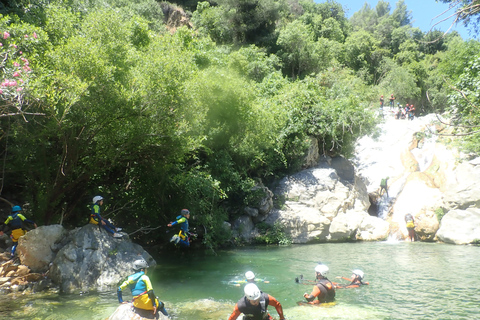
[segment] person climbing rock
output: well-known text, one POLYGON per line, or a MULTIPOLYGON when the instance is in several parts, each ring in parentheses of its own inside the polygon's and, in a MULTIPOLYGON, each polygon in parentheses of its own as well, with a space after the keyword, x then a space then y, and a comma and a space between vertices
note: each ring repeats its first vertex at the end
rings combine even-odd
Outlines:
POLYGON ((405 219, 406 225, 408 232, 407 240, 412 242, 415 241, 415 232, 414 228, 415 228, 414 220, 413 216, 409 213, 405 215, 405 219))
POLYGON ((173 236, 170 241, 181 246, 182 247, 189 247, 190 245, 189 234, 189 224, 188 220, 190 217, 190 211, 187 209, 182 209, 180 215, 176 217, 176 221, 172 222, 171 222, 166 226, 171 227, 175 225, 180 225, 180 229, 179 233, 173 236))
POLYGON ((383 109, 384 103, 384 97, 385 96, 381 95, 380 100, 380 108, 383 109))
POLYGON ((335 286, 326 276, 329 270, 327 266, 323 264, 320 264, 315 267, 315 274, 317 282, 312 291, 311 294, 306 293, 303 295, 309 304, 319 304, 327 302, 333 302, 335 299, 335 286))
POLYGON ((124 303, 122 291, 129 288, 133 297, 133 305, 135 313, 143 317, 147 317, 147 314, 153 312, 157 320, 158 318, 157 310, 168 317, 168 315, 163 302, 159 301, 155 294, 150 280, 147 274, 148 264, 144 259, 141 259, 134 261, 133 266, 135 273, 129 276, 118 288, 117 295, 119 303, 124 303))
POLYGON ((3 225, 0 226, 0 236, 3 236, 5 229, 12 231, 10 236, 13 242, 13 246, 12 246, 10 254, 12 258, 14 257, 18 243, 20 237, 26 234, 28 226, 25 224, 31 224, 34 228, 38 228, 35 222, 26 218, 23 214, 19 213, 23 210, 20 206, 17 205, 12 207, 12 211, 5 221, 3 225))
POLYGON ((108 232, 113 235, 113 237, 117 238, 121 238, 122 234, 118 233, 123 229, 121 228, 117 228, 106 219, 101 216, 101 207, 104 202, 104 198, 101 196, 94 196, 92 202, 93 200, 93 205, 92 205, 89 223, 101 226, 103 228, 108 232))
POLYGON ((382 195, 382 191, 386 191, 385 192, 387 196, 387 198, 389 197, 388 192, 388 181, 389 177, 385 177, 387 178, 382 179, 380 185, 380 195, 382 195))
POLYGON ((275 307, 278 314, 281 320, 285 319, 283 312, 283 309, 279 301, 270 295, 259 290, 259 288, 253 283, 248 283, 244 289, 244 296, 236 304, 232 313, 227 320, 235 320, 243 313, 244 315, 243 320, 273 320, 273 317, 268 312, 267 308, 269 305, 275 307))

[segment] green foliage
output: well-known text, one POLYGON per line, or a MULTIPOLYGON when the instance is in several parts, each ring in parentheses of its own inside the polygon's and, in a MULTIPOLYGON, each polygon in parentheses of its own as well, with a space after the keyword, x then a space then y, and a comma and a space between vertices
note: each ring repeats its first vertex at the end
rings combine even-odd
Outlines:
POLYGON ((270 244, 289 245, 292 243, 291 239, 286 235, 282 226, 277 222, 272 226, 262 222, 256 225, 260 234, 254 239, 257 244, 265 244, 269 245, 270 244))
POLYGON ((444 210, 442 209, 444 208, 437 208, 435 211, 436 216, 438 221, 440 222, 443 217, 445 214, 444 210))

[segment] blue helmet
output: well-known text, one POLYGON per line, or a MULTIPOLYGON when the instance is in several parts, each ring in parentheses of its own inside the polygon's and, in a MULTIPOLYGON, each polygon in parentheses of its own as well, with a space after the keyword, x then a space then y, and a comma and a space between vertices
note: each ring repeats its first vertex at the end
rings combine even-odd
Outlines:
POLYGON ((17 212, 22 210, 22 208, 20 206, 16 205, 17 206, 13 206, 12 209, 12 213, 17 212))

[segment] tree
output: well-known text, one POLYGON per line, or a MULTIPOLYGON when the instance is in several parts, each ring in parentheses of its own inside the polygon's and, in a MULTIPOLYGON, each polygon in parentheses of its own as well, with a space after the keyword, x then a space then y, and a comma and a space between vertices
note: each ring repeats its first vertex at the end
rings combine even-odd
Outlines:
POLYGON ((452 24, 460 22, 467 26, 471 26, 473 31, 477 34, 480 27, 480 15, 479 17, 480 9, 480 0, 437 0, 451 5, 451 9, 446 14, 450 15, 443 19, 447 19, 452 16, 457 16, 452 24), (455 12, 450 13, 452 9, 455 12))

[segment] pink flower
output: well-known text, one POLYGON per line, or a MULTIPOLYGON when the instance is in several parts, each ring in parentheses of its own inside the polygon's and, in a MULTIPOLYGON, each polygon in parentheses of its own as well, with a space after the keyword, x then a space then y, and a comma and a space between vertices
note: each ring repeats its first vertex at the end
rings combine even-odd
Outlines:
MULTIPOLYGON (((22 55, 24 53, 21 51, 19 51, 19 54, 22 55)), ((17 48, 16 45, 15 48, 17 48)))
POLYGON ((3 92, 0 88, 0 94, 3 94, 3 92))
POLYGON ((33 36, 36 40, 37 39, 37 35, 35 31, 33 34, 33 36))
POLYGON ((4 32, 3 37, 5 39, 6 39, 11 35, 7 32, 4 32))
POLYGON ((28 35, 24 35, 25 38, 28 38, 28 35))
POLYGON ((14 62, 13 64, 15 67, 19 67, 20 65, 18 62, 14 62))
POLYGON ((2 45, 4 44, 0 43, 0 47, 4 46, 2 45))
POLYGON ((15 81, 10 81, 9 85, 12 86, 17 86, 17 82, 15 81))
POLYGON ((21 75, 17 72, 14 72, 13 75, 14 77, 18 77, 21 75))
POLYGON ((24 88, 20 87, 15 90, 18 92, 24 90, 22 89, 24 88))

